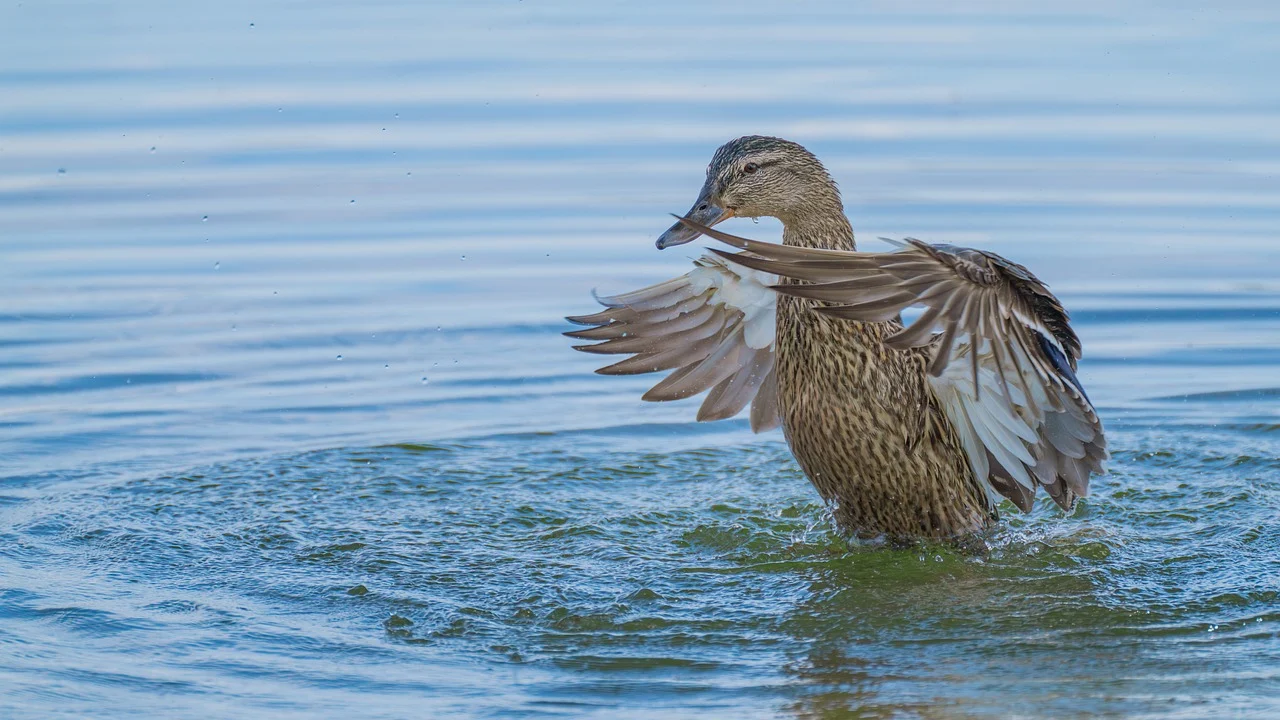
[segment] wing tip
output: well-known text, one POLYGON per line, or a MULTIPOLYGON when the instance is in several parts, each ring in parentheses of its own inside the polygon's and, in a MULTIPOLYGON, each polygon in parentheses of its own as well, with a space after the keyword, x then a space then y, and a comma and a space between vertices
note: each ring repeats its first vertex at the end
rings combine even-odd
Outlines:
POLYGON ((598 355, 609 354, 620 354, 628 351, 611 350, 607 346, 611 343, 607 341, 601 343, 573 345, 572 349, 585 353, 598 355))
POLYGON ((573 324, 581 326, 598 326, 607 324, 613 322, 614 318, 609 316, 611 312, 616 312, 615 308, 606 307, 604 310, 589 314, 570 316, 565 316, 565 320, 573 324))

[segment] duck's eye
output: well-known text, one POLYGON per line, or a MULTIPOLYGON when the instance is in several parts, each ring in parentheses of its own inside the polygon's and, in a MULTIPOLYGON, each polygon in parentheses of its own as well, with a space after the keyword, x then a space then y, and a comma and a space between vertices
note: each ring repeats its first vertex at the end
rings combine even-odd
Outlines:
POLYGON ((752 174, 756 172, 759 168, 759 164, 752 162, 746 164, 743 168, 743 172, 747 174, 752 174))

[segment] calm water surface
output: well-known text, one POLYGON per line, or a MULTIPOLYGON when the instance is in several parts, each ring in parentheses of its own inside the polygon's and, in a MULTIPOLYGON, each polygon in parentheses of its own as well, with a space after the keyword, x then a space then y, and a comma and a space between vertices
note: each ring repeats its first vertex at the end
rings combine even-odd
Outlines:
MULTIPOLYGON (((3 3, 0 27, 0 714, 9 717, 980 717, 1007 716, 1274 717, 1280 715, 1280 40, 1280 12, 1266 2, 1217 5, 932 3, 688 6, 679 2, 227 3, 184 6, 153 1, 127 3, 3 3), (648 379, 592 376, 597 359, 569 351, 562 315, 590 311, 589 289, 624 290, 683 273, 694 250, 655 252, 651 240, 692 200, 713 147, 747 132, 785 135, 817 151, 840 181, 864 248, 880 234, 984 246, 1031 266, 1065 299, 1086 346, 1081 373, 1112 434, 1113 470, 1070 518, 1043 502, 1031 516, 1009 516, 982 558, 926 547, 893 552, 843 542, 776 433, 754 438, 742 420, 698 426, 692 403, 641 404, 648 379)), ((771 239, 778 224, 735 221, 729 229, 771 239)))

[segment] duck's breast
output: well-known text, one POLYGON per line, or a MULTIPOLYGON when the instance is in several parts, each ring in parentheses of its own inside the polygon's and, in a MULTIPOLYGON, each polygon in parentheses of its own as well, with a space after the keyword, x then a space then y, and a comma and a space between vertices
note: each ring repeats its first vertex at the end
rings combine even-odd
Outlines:
POLYGON ((810 301, 782 295, 778 298, 777 363, 780 407, 785 437, 802 468, 824 498, 835 503, 839 523, 862 535, 917 535, 947 537, 982 529, 994 515, 985 491, 975 478, 959 441, 926 382, 927 353, 924 349, 892 350, 883 346, 882 338, 902 328, 901 322, 867 323, 831 318, 809 310, 810 301))

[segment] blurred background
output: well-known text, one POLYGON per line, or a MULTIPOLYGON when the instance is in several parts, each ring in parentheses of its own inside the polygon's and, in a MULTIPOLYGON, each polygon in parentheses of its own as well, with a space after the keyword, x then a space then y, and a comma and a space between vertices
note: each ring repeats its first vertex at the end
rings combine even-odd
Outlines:
MULTIPOLYGON (((1275 711, 1280 324, 1280 10, 1268 3, 742 2, 721 5, 666 2, 5 2, 0 7, 0 533, 0 644, 0 700, 11 714, 106 713, 133 706, 164 714, 297 713, 609 714, 626 705, 638 714, 965 716, 998 713, 1015 697, 1026 712, 1147 712, 1158 699, 1186 691, 1240 713, 1275 711), (654 379, 594 377, 598 359, 570 351, 562 316, 592 311, 591 290, 626 291, 686 272, 694 246, 657 252, 651 242, 693 199, 713 149, 739 134, 781 135, 814 150, 838 179, 862 248, 902 235, 991 249, 1030 267, 1065 300, 1085 344, 1081 376, 1112 432, 1117 472, 1099 481, 1103 513, 1064 520, 1046 508, 1008 539, 1003 569, 948 555, 869 553, 840 545, 777 433, 753 439, 743 420, 693 425, 696 401, 653 406, 637 398, 654 379), (921 612, 958 584, 975 591, 950 620, 921 612), (1244 627, 1228 647, 1200 645, 1225 623, 1244 627), (1091 676, 1079 696, 1057 684, 1063 676, 1091 676), (880 575, 893 578, 850 599, 847 589, 880 575), (1045 626, 1094 633, 1046 638, 1045 626), (990 678, 1027 678, 1031 684, 1000 688, 990 678), (1025 640, 1021 661, 999 652, 1025 640)), ((777 222, 734 220, 727 230, 777 240, 777 222)))

